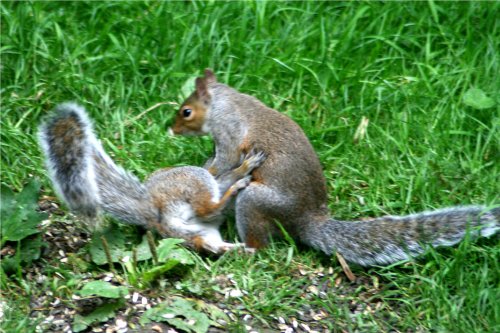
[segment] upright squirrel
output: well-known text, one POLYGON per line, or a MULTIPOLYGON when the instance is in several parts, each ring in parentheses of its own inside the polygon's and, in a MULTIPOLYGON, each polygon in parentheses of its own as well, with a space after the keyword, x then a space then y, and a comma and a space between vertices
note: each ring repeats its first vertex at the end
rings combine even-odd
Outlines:
POLYGON ((279 221, 287 233, 299 241, 328 254, 338 251, 346 260, 362 265, 390 264, 423 253, 425 244, 436 246, 450 246, 460 241, 469 227, 472 235, 491 236, 499 230, 500 208, 488 209, 482 206, 455 207, 405 216, 389 216, 356 222, 339 221, 330 217, 327 205, 327 186, 318 158, 301 128, 288 117, 266 106, 254 97, 241 93, 226 85, 219 83, 211 70, 205 70, 205 76, 196 79, 196 89, 180 107, 172 130, 176 134, 201 135, 210 133, 215 143, 215 155, 207 169, 214 175, 222 174, 238 165, 241 155, 254 150, 263 151, 267 157, 266 161, 252 172, 253 181, 237 195, 235 208, 237 231, 248 247, 261 248, 268 243, 270 235, 279 236, 281 232, 274 221, 279 221))
POLYGON ((221 223, 220 213, 235 194, 250 183, 250 171, 262 163, 265 157, 262 153, 250 152, 240 157, 240 161, 235 168, 228 169, 216 178, 203 168, 189 166, 158 170, 151 175, 143 185, 135 176, 115 164, 105 152, 94 133, 92 124, 83 108, 73 103, 67 103, 58 106, 39 129, 39 140, 46 159, 49 175, 58 193, 72 210, 91 219, 96 219, 102 213, 108 213, 123 222, 143 226, 157 231, 164 237, 177 237, 185 239, 187 245, 196 249, 220 253, 241 245, 224 242, 218 229, 221 223))

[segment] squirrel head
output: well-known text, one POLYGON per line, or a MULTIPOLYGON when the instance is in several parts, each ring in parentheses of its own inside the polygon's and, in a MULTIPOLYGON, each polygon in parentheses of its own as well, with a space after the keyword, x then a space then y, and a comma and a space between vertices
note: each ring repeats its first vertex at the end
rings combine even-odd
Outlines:
POLYGON ((184 102, 178 111, 172 130, 174 134, 193 135, 201 135, 207 133, 203 129, 206 114, 211 102, 211 96, 208 90, 210 85, 217 83, 216 77, 212 70, 206 68, 204 72, 205 76, 196 78, 195 85, 196 89, 184 102))

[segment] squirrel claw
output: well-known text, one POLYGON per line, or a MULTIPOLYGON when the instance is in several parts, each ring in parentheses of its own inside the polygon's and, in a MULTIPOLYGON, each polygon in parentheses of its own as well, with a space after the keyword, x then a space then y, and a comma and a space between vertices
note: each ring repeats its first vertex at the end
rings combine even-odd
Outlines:
POLYGON ((267 156, 264 152, 260 151, 257 152, 254 148, 245 156, 245 162, 250 170, 254 169, 262 165, 265 160, 266 160, 267 156))
POLYGON ((235 192, 242 189, 246 188, 250 183, 252 178, 251 176, 245 176, 245 177, 239 180, 233 185, 236 191, 235 192))
POLYGON ((245 243, 225 243, 224 245, 219 248, 219 253, 225 253, 229 251, 238 251, 238 253, 244 253, 253 254, 257 251, 256 250, 255 248, 247 247, 245 243))

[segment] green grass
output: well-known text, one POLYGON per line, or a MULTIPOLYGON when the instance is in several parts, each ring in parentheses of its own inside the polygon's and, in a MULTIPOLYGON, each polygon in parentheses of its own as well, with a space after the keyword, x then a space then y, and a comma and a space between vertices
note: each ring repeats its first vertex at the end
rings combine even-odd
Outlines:
MULTIPOLYGON (((498 204, 500 189, 499 34, 497 2, 445 3, 432 1, 415 3, 329 2, 1 2, 1 182, 19 191, 30 177, 41 177, 47 195, 53 194, 36 140, 36 129, 42 117, 61 101, 74 100, 88 107, 99 136, 116 161, 142 178, 155 169, 169 165, 201 165, 211 153, 212 145, 210 138, 168 137, 165 131, 194 78, 206 67, 213 67, 221 81, 253 95, 297 121, 311 140, 321 160, 328 182, 332 215, 343 219, 407 213, 459 204, 498 204), (479 88, 496 101, 494 108, 478 110, 465 105, 463 95, 471 88, 479 88), (355 143, 354 134, 363 117, 369 120, 366 136, 355 143), (164 103, 136 119, 139 114, 158 103, 164 103)), ((335 288, 336 278, 343 276, 336 261, 304 248, 289 258, 289 246, 280 242, 252 258, 230 255, 198 265, 178 282, 177 292, 191 297, 214 298, 217 276, 232 273, 234 281, 249 293, 238 302, 227 304, 238 317, 232 330, 245 330, 241 316, 250 313, 262 329, 278 330, 276 316, 299 318, 297 311, 306 307, 330 313, 321 323, 330 331, 424 331, 491 332, 500 330, 499 287, 500 274, 498 238, 465 243, 455 248, 432 251, 418 262, 386 268, 354 269, 365 283, 350 285, 344 280, 335 288), (324 295, 301 297, 315 279, 329 286, 324 295), (333 275, 297 274, 301 266, 314 273, 316 268, 333 266, 333 275), (355 311, 353 304, 370 304, 374 311, 355 311)), ((2 293, 11 309, 6 312, 3 329, 8 332, 25 322, 30 309, 30 297, 51 289, 54 296, 71 306, 71 296, 82 277, 68 266, 41 257, 41 268, 53 278, 41 288, 28 278, 11 277, 2 293)), ((173 282, 157 293, 173 294, 173 282)), ((108 268, 92 268, 92 275, 108 268)), ((228 234, 235 235, 231 225, 228 234)))

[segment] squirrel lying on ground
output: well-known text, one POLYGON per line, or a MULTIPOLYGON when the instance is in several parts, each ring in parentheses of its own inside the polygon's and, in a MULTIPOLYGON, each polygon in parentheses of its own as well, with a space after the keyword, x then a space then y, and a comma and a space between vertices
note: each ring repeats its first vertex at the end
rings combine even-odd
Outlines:
POLYGON ((224 242, 218 230, 221 223, 221 212, 237 192, 248 185, 250 181, 250 172, 266 159, 262 153, 249 152, 241 156, 238 165, 221 174, 216 178, 203 168, 190 166, 158 170, 151 175, 143 185, 135 176, 115 164, 105 152, 94 133, 92 124, 83 108, 73 103, 67 103, 58 106, 39 129, 39 140, 44 153, 50 177, 56 190, 72 210, 90 219, 95 219, 103 212, 109 214, 123 222, 143 226, 157 231, 164 237, 176 237, 186 239, 186 246, 215 253, 219 253, 244 245, 224 242))
POLYGON ((469 227, 472 235, 490 236, 499 231, 500 207, 489 210, 482 206, 455 207, 405 216, 389 216, 355 222, 339 221, 330 217, 327 205, 327 193, 326 182, 317 156, 301 128, 288 117, 266 106, 254 97, 241 93, 226 85, 219 83, 211 70, 205 70, 205 77, 196 78, 196 89, 180 107, 172 130, 176 134, 201 135, 210 133, 215 143, 215 157, 209 162, 208 171, 216 176, 224 173, 238 165, 241 156, 255 149, 266 153, 267 159, 261 166, 252 171, 253 181, 237 195, 235 208, 237 231, 248 247, 257 248, 265 247, 271 236, 279 236, 281 232, 275 221, 279 221, 289 235, 305 244, 329 254, 338 251, 346 260, 363 265, 389 264, 423 253, 426 244, 434 246, 450 246, 460 241, 469 227))

